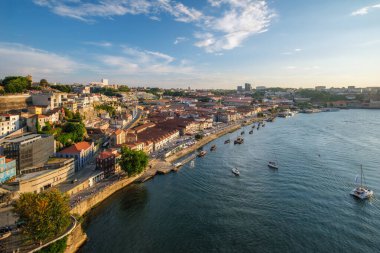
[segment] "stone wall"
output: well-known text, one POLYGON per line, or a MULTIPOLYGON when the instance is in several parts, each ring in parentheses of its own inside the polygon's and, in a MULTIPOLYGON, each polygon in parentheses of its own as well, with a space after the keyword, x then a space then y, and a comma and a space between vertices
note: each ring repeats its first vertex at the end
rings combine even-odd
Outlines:
POLYGON ((66 253, 74 253, 84 244, 87 239, 87 236, 83 230, 82 225, 83 224, 78 224, 77 226, 67 238, 67 246, 65 252, 66 253))
POLYGON ((26 109, 28 105, 32 104, 31 96, 28 94, 22 95, 24 94, 19 94, 21 95, 12 95, 0 96, 0 113, 4 113, 10 110, 17 110, 26 109))
POLYGON ((117 191, 132 183, 138 178, 142 175, 140 174, 138 175, 133 177, 122 179, 107 187, 106 187, 87 199, 86 199, 82 201, 74 207, 71 211, 72 214, 77 214, 81 216, 85 214, 85 213, 89 211, 98 204, 104 200, 117 191))

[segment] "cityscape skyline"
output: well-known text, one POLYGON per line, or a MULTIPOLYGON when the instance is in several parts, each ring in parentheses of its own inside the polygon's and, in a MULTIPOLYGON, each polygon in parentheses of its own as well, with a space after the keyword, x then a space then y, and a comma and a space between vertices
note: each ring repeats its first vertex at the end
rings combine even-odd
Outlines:
POLYGON ((338 87, 352 85, 360 87, 377 86, 380 82, 378 75, 380 34, 380 1, 321 1, 310 3, 299 1, 286 2, 274 1, 233 0, 183 1, 160 0, 154 1, 124 1, 120 0, 106 1, 41 0, 12 2, 7 0, 0 3, 2 37, 0 41, 0 76, 15 75, 31 75, 36 79, 46 78, 52 82, 87 82, 108 78, 113 83, 121 83, 133 86, 143 85, 147 86, 191 88, 225 88, 232 89, 247 82, 257 86, 301 87, 310 88, 321 85, 338 87))

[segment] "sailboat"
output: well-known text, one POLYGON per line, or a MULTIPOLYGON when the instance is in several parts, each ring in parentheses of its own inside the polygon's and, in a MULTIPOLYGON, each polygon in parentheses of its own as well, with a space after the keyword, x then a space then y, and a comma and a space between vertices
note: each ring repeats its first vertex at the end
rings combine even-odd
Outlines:
MULTIPOLYGON (((358 198, 362 199, 366 199, 370 198, 374 194, 372 190, 370 190, 364 186, 363 185, 363 179, 364 175, 363 172, 363 168, 361 164, 360 185, 353 189, 350 194, 358 198)), ((355 183, 357 183, 359 176, 357 176, 355 180, 355 183)))
POLYGON ((279 169, 279 166, 277 160, 277 156, 275 154, 276 160, 276 161, 269 161, 268 163, 268 167, 272 168, 273 169, 279 169))

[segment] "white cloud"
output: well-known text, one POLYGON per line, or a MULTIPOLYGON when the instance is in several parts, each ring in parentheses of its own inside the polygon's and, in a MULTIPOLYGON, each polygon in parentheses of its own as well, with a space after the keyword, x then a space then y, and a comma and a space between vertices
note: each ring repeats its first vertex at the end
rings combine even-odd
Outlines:
POLYGON ((102 42, 98 42, 86 41, 88 42, 83 42, 83 44, 95 46, 103 47, 105 48, 114 46, 113 45, 113 44, 109 42, 104 41, 102 42))
POLYGON ((204 48, 208 52, 215 52, 233 49, 241 45, 245 40, 253 35, 267 31, 271 21, 275 15, 269 8, 265 1, 249 0, 210 0, 209 2, 212 7, 219 8, 226 7, 221 16, 210 16, 204 17, 203 21, 198 24, 207 32, 203 33, 197 33, 196 36, 199 40, 195 44, 196 46, 204 48))
MULTIPOLYGON (((93 22, 95 17, 109 18, 115 16, 121 16, 129 14, 134 15, 144 14, 146 15, 151 14, 157 14, 161 12, 166 12, 175 17, 175 20, 182 22, 191 22, 198 19, 202 16, 201 12, 193 8, 188 7, 181 3, 170 0, 157 0, 153 1, 143 0, 106 0, 86 1, 74 0, 76 1, 66 0, 34 0, 35 4, 46 7, 56 14, 61 16, 65 16, 88 22, 93 22)), ((156 15, 154 15, 149 18, 157 21, 161 20, 156 15)))
POLYGON ((173 43, 175 45, 179 44, 180 43, 184 42, 188 40, 186 37, 177 37, 173 43))
POLYGON ((116 74, 129 74, 140 75, 147 74, 151 75, 174 74, 182 74, 191 73, 194 69, 184 60, 178 61, 173 57, 163 53, 155 51, 143 50, 126 46, 122 46, 122 55, 115 56, 113 55, 98 55, 97 59, 103 64, 107 71, 116 74))
POLYGON ((0 43, 0 76, 11 75, 25 75, 30 74, 34 76, 47 77, 53 77, 56 75, 62 75, 74 72, 76 70, 84 67, 84 65, 80 64, 68 57, 37 49, 20 44, 12 43, 0 43))
POLYGON ((369 12, 370 11, 374 9, 378 9, 380 8, 380 4, 375 4, 377 5, 366 6, 357 10, 354 11, 350 14, 353 16, 360 16, 368 14, 369 12))
POLYGON ((173 17, 177 22, 194 23, 198 28, 196 35, 197 40, 194 45, 198 47, 203 48, 208 52, 213 53, 225 50, 230 50, 240 46, 248 38, 256 34, 266 32, 275 14, 268 6, 266 0, 208 0, 208 11, 214 15, 206 15, 202 12, 192 7, 187 6, 178 1, 172 0, 97 0, 93 1, 83 0, 33 0, 36 4, 46 7, 58 15, 69 17, 87 22, 94 22, 96 17, 111 18, 115 16, 143 14, 154 20, 160 20, 159 13, 167 13, 173 17))
POLYGON ((283 52, 280 54, 287 55, 292 55, 296 53, 298 53, 304 50, 300 48, 296 48, 294 49, 289 51, 283 52))

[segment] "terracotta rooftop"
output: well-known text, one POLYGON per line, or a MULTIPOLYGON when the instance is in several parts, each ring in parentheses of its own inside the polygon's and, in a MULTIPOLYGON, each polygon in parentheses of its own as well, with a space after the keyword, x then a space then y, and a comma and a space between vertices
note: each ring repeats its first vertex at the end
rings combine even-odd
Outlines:
POLYGON ((57 153, 68 154, 79 153, 83 150, 86 150, 91 147, 91 144, 88 142, 84 142, 84 141, 75 144, 67 148, 66 148, 59 152, 57 153))

